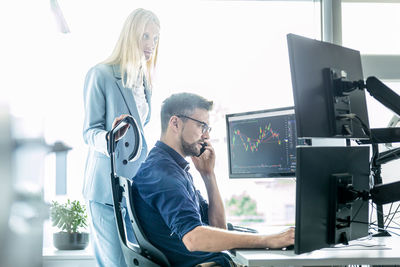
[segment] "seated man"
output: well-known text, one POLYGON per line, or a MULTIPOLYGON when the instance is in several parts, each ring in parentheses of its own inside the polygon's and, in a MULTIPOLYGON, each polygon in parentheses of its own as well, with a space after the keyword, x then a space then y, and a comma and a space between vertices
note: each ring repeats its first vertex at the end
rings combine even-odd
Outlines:
POLYGON ((173 266, 193 266, 206 262, 214 262, 219 266, 233 266, 229 256, 221 251, 237 248, 276 248, 288 246, 294 243, 294 228, 281 233, 269 236, 265 235, 227 231, 223 202, 220 195, 214 171, 215 159, 215 152, 209 140, 209 133, 211 129, 208 125, 210 112, 213 103, 195 94, 181 93, 172 95, 164 101, 161 110, 161 138, 150 152, 146 160, 141 166, 134 178, 134 199, 140 224, 150 242, 163 252, 173 266), (190 156, 197 170, 201 175, 208 194, 208 203, 194 187, 193 179, 188 171, 189 163, 184 159, 190 156), (199 156, 203 143, 207 143, 204 153, 199 156))

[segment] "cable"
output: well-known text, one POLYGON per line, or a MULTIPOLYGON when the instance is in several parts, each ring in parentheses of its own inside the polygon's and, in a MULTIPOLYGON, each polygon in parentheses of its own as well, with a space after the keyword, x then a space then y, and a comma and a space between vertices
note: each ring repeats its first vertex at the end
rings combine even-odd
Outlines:
POLYGON ((370 223, 368 222, 359 221, 355 220, 350 221, 353 223, 364 224, 370 225, 370 223))
MULTIPOLYGON (((388 229, 384 229, 376 226, 378 225, 376 224, 370 224, 365 222, 359 221, 353 221, 354 223, 365 224, 369 224, 369 228, 373 230, 380 231, 378 230, 383 230, 395 235, 400 236, 400 234, 394 231, 388 229), (377 227, 372 227, 375 226, 377 227)), ((389 227, 390 229, 399 230, 400 230, 400 227, 389 227)))
POLYGON ((363 237, 357 239, 357 241, 361 241, 370 240, 373 238, 373 234, 371 233, 370 232, 367 236, 363 237))
MULTIPOLYGON (((387 228, 392 221, 396 213, 397 213, 400 206, 400 204, 399 204, 396 209, 396 210, 393 214, 393 215, 388 224, 386 228, 387 228)), ((396 225, 398 223, 396 223, 393 221, 396 225)), ((389 213, 390 215, 390 210, 389 213)), ((391 206, 392 208, 392 205, 391 206)))
POLYGON ((376 208, 373 202, 371 202, 371 215, 370 219, 371 217, 371 222, 369 223, 373 224, 377 222, 376 221, 372 221, 372 215, 373 211, 375 211, 379 212, 376 208))
MULTIPOLYGON (((391 210, 392 210, 393 203, 391 203, 388 214, 391 214, 391 210)), ((384 223, 384 225, 385 225, 389 217, 390 216, 386 216, 384 223)))
MULTIPOLYGON (((358 209, 353 217, 354 218, 356 218, 359 212, 363 206, 364 205, 364 201, 363 201, 358 209)), ((355 220, 351 220, 350 223, 351 223, 355 220)))
MULTIPOLYGON (((355 120, 360 123, 364 132, 369 138, 373 146, 378 144, 373 143, 373 137, 372 132, 370 129, 357 114, 351 113, 349 114, 341 114, 338 118, 348 119, 352 120, 356 119, 355 120)), ((372 204, 372 208, 370 218, 372 218, 372 210, 375 208, 378 213, 384 216, 385 219, 384 224, 385 225, 389 219, 389 220, 388 224, 383 228, 387 229, 392 222, 395 224, 400 226, 399 224, 398 224, 394 221, 393 220, 395 216, 398 212, 400 205, 400 203, 398 206, 396 210, 393 214, 391 213, 393 202, 390 207, 389 214, 389 215, 385 215, 384 213, 379 211, 372 204), (392 215, 390 219, 389 216, 392 215)), ((376 162, 379 156, 379 152, 378 149, 373 149, 373 154, 371 159, 372 163, 372 167, 371 169, 375 176, 376 168, 376 162)), ((390 156, 393 154, 398 158, 400 158, 397 154, 398 151, 396 149, 394 150, 389 152, 384 156, 386 157, 390 156)), ((354 218, 357 216, 363 204, 362 204, 355 214, 354 218)), ((356 222, 354 221, 352 220, 352 222, 356 222)))
MULTIPOLYGON (((400 230, 400 227, 396 227, 390 226, 386 228, 388 228, 395 230, 400 230)), ((366 222, 358 221, 352 221, 355 223, 363 224, 367 224, 366 222)), ((375 223, 373 223, 369 225, 377 226, 377 224, 375 223)), ((386 229, 385 227, 385 229, 381 228, 384 230, 386 229)))
MULTIPOLYGON (((378 244, 370 244, 372 245, 362 244, 357 243, 355 244, 350 244, 343 247, 350 247, 354 246, 365 247, 371 248, 372 247, 383 247, 386 245, 378 244)), ((340 246, 339 248, 341 248, 340 246)))
MULTIPOLYGON (((399 207, 395 210, 397 211, 387 215, 383 214, 385 213, 379 212, 375 207, 375 211, 376 210, 385 217, 387 217, 391 215, 394 215, 398 213, 400 214, 399 210, 398 212, 399 207)), ((400 224, 394 221, 392 221, 393 223, 399 226, 400 226, 400 224)))
MULTIPOLYGON (((399 210, 398 212, 399 207, 395 210, 397 211, 393 213, 388 215, 384 215, 381 211, 380 213, 373 205, 373 209, 374 209, 379 213, 383 215, 385 217, 389 217, 387 216, 393 215, 393 216, 398 213, 400 214, 399 210)), ((390 222, 400 227, 400 224, 394 221, 392 221, 390 222)), ((376 225, 376 221, 372 222, 370 223, 376 225)))
MULTIPOLYGON (((356 120, 361 126, 364 133, 364 134, 368 136, 372 144, 372 141, 373 143, 372 136, 373 138, 372 133, 370 129, 357 114, 353 113, 349 113, 351 114, 341 114, 337 115, 336 119, 341 119, 356 120)), ((359 143, 361 142, 357 141, 358 144, 361 144, 359 143)))
POLYGON ((381 244, 372 244, 370 245, 366 244, 354 243, 356 244, 351 244, 338 247, 335 248, 353 247, 355 246, 364 247, 370 248, 375 247, 385 247, 385 245, 381 244))
MULTIPOLYGON (((374 227, 377 226, 377 222, 375 221, 369 223, 369 228, 370 230, 379 231, 385 231, 392 234, 400 236, 400 234, 394 231, 389 230, 389 229, 400 230, 400 225, 394 221, 390 221, 399 227, 397 227, 389 226, 389 224, 385 227, 384 228, 378 227, 374 227)), ((371 215, 370 219, 372 219, 372 214, 375 209, 378 213, 379 213, 384 215, 384 217, 390 217, 388 216, 392 215, 392 220, 396 214, 400 214, 398 210, 400 206, 400 204, 397 208, 396 211, 385 216, 383 213, 379 212, 376 208, 374 204, 374 203, 371 202, 371 215)), ((356 222, 354 223, 366 223, 364 222, 354 221, 356 222)))
POLYGON ((370 139, 372 143, 372 133, 370 129, 362 120, 358 115, 354 114, 354 118, 360 123, 365 134, 370 138, 370 139))
MULTIPOLYGON (((373 210, 374 210, 373 203, 374 202, 370 202, 372 207, 371 209, 371 213, 370 214, 369 219, 372 220, 373 210)), ((370 223, 372 223, 371 221, 370 223)))

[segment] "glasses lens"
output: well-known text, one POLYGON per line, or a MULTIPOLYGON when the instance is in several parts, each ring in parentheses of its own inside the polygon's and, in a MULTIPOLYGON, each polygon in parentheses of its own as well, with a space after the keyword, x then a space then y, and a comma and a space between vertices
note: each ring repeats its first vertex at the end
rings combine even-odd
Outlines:
POLYGON ((203 132, 204 133, 208 132, 208 134, 211 130, 211 126, 210 128, 208 125, 203 125, 202 133, 203 132))
POLYGON ((202 126, 202 132, 203 134, 207 132, 209 133, 211 131, 211 127, 210 127, 205 123, 196 119, 192 118, 188 116, 182 115, 175 115, 180 118, 184 118, 192 120, 201 124, 202 126))

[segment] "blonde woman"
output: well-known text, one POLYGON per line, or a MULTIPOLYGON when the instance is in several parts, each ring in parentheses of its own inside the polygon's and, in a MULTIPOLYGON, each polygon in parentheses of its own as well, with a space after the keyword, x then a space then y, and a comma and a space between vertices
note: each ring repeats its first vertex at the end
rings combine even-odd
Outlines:
POLYGON ((129 115, 136 119, 143 141, 142 151, 138 160, 115 166, 118 174, 127 177, 133 177, 147 154, 147 145, 143 133, 143 128, 149 120, 151 112, 152 75, 157 59, 160 25, 159 20, 153 12, 143 9, 136 9, 128 17, 125 22, 121 33, 113 52, 109 58, 90 69, 86 77, 84 88, 84 101, 85 115, 83 131, 83 137, 85 142, 89 147, 85 171, 85 178, 83 194, 87 202, 87 207, 91 220, 91 240, 98 266, 126 266, 120 245, 113 211, 110 181, 110 160, 107 150, 107 134, 118 121, 129 115))

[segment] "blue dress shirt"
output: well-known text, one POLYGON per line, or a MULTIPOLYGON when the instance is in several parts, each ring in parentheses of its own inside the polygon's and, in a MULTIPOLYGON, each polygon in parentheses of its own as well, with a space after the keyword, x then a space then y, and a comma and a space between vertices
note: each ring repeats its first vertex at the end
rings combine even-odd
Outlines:
POLYGON ((150 152, 146 160, 142 164, 133 180, 134 199, 139 222, 150 242, 164 253, 170 262, 172 266, 194 266, 197 264, 205 262, 215 262, 222 266, 230 267, 229 260, 229 256, 224 253, 196 252, 189 252, 182 241, 183 236, 197 226, 208 225, 208 205, 198 190, 194 186, 192 177, 188 171, 189 163, 179 154, 174 150, 159 140, 150 152))

